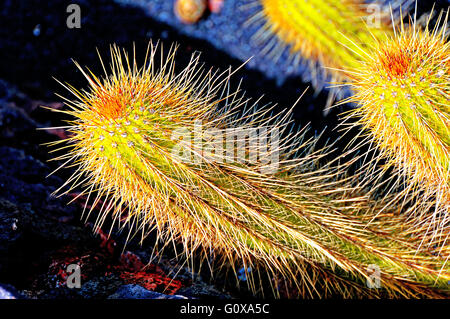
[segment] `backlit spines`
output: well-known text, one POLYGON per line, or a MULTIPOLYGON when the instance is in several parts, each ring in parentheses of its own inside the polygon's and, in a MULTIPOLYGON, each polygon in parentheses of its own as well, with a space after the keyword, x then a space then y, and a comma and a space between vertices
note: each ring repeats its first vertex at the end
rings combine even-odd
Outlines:
MULTIPOLYGON (((229 73, 206 72, 198 66, 198 57, 194 56, 187 68, 175 74, 173 49, 158 68, 153 60, 158 51, 152 47, 149 53, 149 63, 143 68, 138 68, 134 59, 130 60, 114 47, 112 51, 112 75, 102 80, 84 72, 90 84, 90 91, 81 92, 69 87, 78 100, 67 104, 72 108, 67 113, 75 117, 71 127, 73 149, 59 158, 77 163, 79 167, 65 185, 83 185, 84 193, 92 204, 88 214, 96 214, 96 227, 100 227, 106 218, 111 217, 121 225, 125 222, 144 237, 150 230, 156 230, 160 241, 166 244, 173 241, 182 243, 187 261, 195 253, 200 253, 209 260, 214 256, 233 266, 256 269, 248 278, 247 283, 256 291, 261 288, 258 282, 258 269, 264 270, 271 280, 277 276, 293 284, 299 294, 305 296, 326 296, 334 293, 346 296, 442 296, 449 276, 440 259, 427 252, 415 255, 416 240, 403 236, 395 237, 396 225, 381 231, 370 229, 364 221, 370 212, 367 200, 345 178, 336 160, 324 166, 319 164, 329 151, 311 149, 298 158, 293 155, 298 151, 314 145, 313 141, 300 143, 302 133, 288 135, 277 143, 271 143, 265 156, 252 157, 250 145, 261 142, 260 130, 272 136, 272 132, 286 133, 288 113, 266 120, 267 109, 257 111, 251 108, 237 116, 237 112, 245 106, 247 100, 238 92, 230 92, 228 84, 229 73), (244 135, 248 143, 232 146, 233 154, 212 152, 203 147, 218 132, 231 128, 236 142, 244 135), (368 266, 379 267, 381 284, 384 289, 379 293, 366 288, 368 266)), ((383 217, 377 215, 375 224, 383 217)))
POLYGON ((365 61, 357 68, 349 73, 354 80, 353 87, 355 94, 351 100, 359 105, 351 114, 368 134, 368 141, 382 152, 382 159, 387 161, 384 167, 394 167, 402 185, 404 197, 408 205, 410 214, 411 232, 421 233, 423 237, 423 244, 441 249, 448 254, 450 226, 450 112, 449 105, 450 83, 450 48, 446 35, 447 29, 446 18, 442 27, 422 30, 417 26, 401 27, 395 36, 386 41, 377 42, 365 55, 365 61))

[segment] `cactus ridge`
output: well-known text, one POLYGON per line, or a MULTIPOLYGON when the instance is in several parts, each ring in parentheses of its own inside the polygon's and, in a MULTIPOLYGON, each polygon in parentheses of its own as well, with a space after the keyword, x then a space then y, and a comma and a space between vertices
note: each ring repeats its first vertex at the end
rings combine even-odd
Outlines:
POLYGON ((231 91, 229 81, 232 72, 205 71, 199 64, 198 55, 194 55, 186 68, 176 74, 174 59, 176 49, 171 49, 159 66, 155 64, 158 48, 151 44, 144 67, 138 68, 135 58, 131 60, 115 46, 111 49, 112 61, 110 75, 101 79, 77 65, 89 82, 90 90, 80 91, 67 84, 63 84, 77 99, 65 99, 69 110, 62 111, 74 117, 70 124, 71 138, 51 145, 69 142, 70 152, 65 145, 59 150, 67 152, 54 159, 66 161, 62 166, 76 167, 75 173, 55 193, 65 194, 80 186, 91 207, 84 215, 95 215, 95 228, 100 228, 107 218, 112 218, 121 228, 130 227, 130 237, 139 236, 143 239, 151 232, 156 232, 159 242, 166 246, 172 243, 181 243, 184 250, 179 255, 190 261, 199 254, 211 268, 229 265, 234 269, 243 266, 247 273, 247 283, 254 292, 262 292, 261 278, 267 276, 274 294, 279 295, 279 280, 296 289, 298 296, 321 297, 338 294, 345 297, 366 296, 447 297, 449 272, 440 258, 427 251, 416 254, 419 243, 415 238, 401 234, 399 228, 401 217, 393 217, 388 214, 371 214, 378 209, 352 183, 352 179, 344 176, 345 165, 337 158, 323 165, 324 159, 332 153, 332 148, 316 148, 316 139, 306 139, 304 131, 289 134, 290 110, 275 116, 269 116, 270 106, 257 111, 239 91, 231 91), (248 135, 247 144, 254 145, 261 140, 247 130, 265 127, 269 135, 278 130, 283 137, 277 145, 272 144, 268 154, 279 153, 278 170, 266 171, 274 165, 263 158, 252 158, 245 143, 235 145, 239 161, 233 161, 222 153, 198 146, 210 143, 215 131, 230 128, 248 135), (374 264, 380 268, 382 290, 366 288, 367 268, 374 264), (194 135, 198 122, 202 124, 204 134, 194 135), (198 143, 189 143, 192 134, 198 143), (183 152, 174 154, 174 148, 183 152))

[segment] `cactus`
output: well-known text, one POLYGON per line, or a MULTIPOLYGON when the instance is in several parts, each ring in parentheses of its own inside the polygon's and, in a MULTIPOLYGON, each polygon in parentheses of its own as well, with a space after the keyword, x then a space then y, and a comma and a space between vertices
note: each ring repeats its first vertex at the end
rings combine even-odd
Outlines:
MULTIPOLYGON (((364 170, 371 172, 370 181, 378 180, 380 175, 390 168, 395 170, 392 177, 403 189, 395 198, 403 200, 409 215, 408 225, 411 233, 421 237, 425 246, 437 248, 437 253, 448 259, 450 252, 449 244, 450 224, 450 111, 449 105, 450 83, 450 46, 447 40, 447 28, 448 12, 444 24, 430 29, 429 24, 424 28, 420 28, 416 23, 406 26, 402 24, 395 36, 386 41, 377 42, 367 50, 359 67, 350 70, 348 74, 352 79, 352 85, 355 95, 348 100, 358 104, 358 108, 350 112, 347 117, 356 119, 352 124, 361 126, 367 134, 367 142, 379 149, 381 156, 374 159, 376 166, 380 160, 385 161, 379 170, 367 169, 371 162, 365 165, 364 170)), ((439 21, 443 19, 441 14, 439 21)))
POLYGON ((400 217, 384 215, 371 216, 374 203, 368 201, 342 172, 343 168, 338 159, 327 161, 332 148, 316 149, 314 140, 304 141, 304 132, 288 133, 289 111, 268 119, 266 114, 270 109, 245 108, 247 101, 241 93, 229 90, 230 71, 219 74, 199 67, 198 56, 194 55, 187 67, 176 75, 174 69, 175 49, 171 50, 158 69, 155 62, 157 48, 151 45, 148 62, 141 69, 116 47, 112 48, 111 76, 101 79, 79 67, 91 85, 88 91, 79 91, 69 85, 65 85, 78 100, 66 99, 69 110, 62 111, 76 118, 70 123, 71 136, 67 142, 72 143, 70 152, 65 145, 60 149, 68 153, 56 158, 65 162, 62 166, 77 166, 76 170, 63 186, 69 189, 57 193, 64 194, 81 185, 91 207, 86 215, 96 214, 96 229, 109 217, 121 226, 130 225, 130 235, 144 237, 154 230, 159 241, 167 245, 173 242, 182 244, 184 257, 190 261, 194 255, 220 266, 244 267, 249 287, 256 293, 262 290, 261 280, 268 280, 275 295, 279 294, 276 278, 286 281, 298 296, 321 297, 339 294, 345 297, 368 296, 447 297, 449 273, 440 259, 428 252, 415 254, 417 239, 397 234, 400 217), (379 267, 382 290, 368 289, 366 283, 369 267, 379 267), (262 147, 261 135, 265 141, 268 136, 274 137, 267 153, 254 157, 251 150, 262 147), (228 128, 237 136, 236 145, 230 146, 218 137, 228 128), (276 144, 277 130, 283 138, 276 144), (247 143, 237 143, 243 137, 247 143), (239 156, 233 161, 235 150, 239 156), (373 223, 367 226, 367 217, 373 223))
POLYGON ((207 0, 177 0, 174 5, 174 12, 178 19, 184 23, 188 24, 192 24, 198 22, 204 14, 206 10, 207 6, 207 0))
MULTIPOLYGON (((313 67, 317 64, 326 68, 327 73, 335 79, 340 81, 344 79, 341 70, 357 66, 361 53, 354 50, 356 44, 364 47, 371 44, 375 39, 384 39, 386 35, 393 33, 390 24, 390 15, 385 12, 381 4, 375 3, 369 5, 360 0, 260 0, 262 10, 251 19, 250 23, 263 20, 265 22, 254 37, 260 43, 265 43, 266 47, 263 52, 272 50, 275 56, 279 54, 288 46, 292 55, 307 59, 313 67)), ((409 1, 404 4, 404 11, 409 5, 409 1)), ((318 73, 314 69, 312 73, 318 73)))

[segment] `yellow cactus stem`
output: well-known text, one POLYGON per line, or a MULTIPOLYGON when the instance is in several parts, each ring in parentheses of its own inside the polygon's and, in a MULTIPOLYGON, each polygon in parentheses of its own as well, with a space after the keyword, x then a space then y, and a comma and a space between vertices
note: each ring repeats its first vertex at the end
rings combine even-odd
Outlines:
POLYGON ((184 23, 188 24, 192 24, 198 22, 204 14, 206 10, 207 6, 207 0, 177 0, 174 4, 174 12, 177 17, 184 23))
MULTIPOLYGON (((380 171, 368 169, 369 162, 363 169, 373 174, 371 180, 377 179, 389 168, 395 168, 393 176, 404 190, 396 197, 404 200, 410 216, 411 232, 422 237, 423 243, 430 247, 435 247, 438 253, 449 258, 450 214, 450 111, 449 103, 450 85, 450 46, 448 40, 448 12, 441 27, 439 23, 431 30, 428 23, 425 28, 419 28, 416 23, 401 26, 389 40, 376 42, 364 54, 364 60, 356 69, 350 69, 348 73, 353 78, 352 87, 355 93, 348 101, 354 102, 359 105, 347 115, 348 119, 356 119, 350 126, 355 124, 362 127, 366 136, 365 142, 379 149, 381 156, 372 161, 376 165, 381 160, 385 162, 380 171)), ((443 13, 438 20, 443 21, 443 13)))
MULTIPOLYGON (((303 58, 310 62, 313 72, 318 72, 317 65, 327 69, 322 69, 335 80, 343 80, 343 73, 338 71, 357 66, 360 59, 359 54, 352 49, 356 44, 364 47, 371 44, 377 39, 384 39, 386 35, 392 33, 390 14, 384 10, 381 4, 368 4, 361 0, 259 0, 262 7, 261 11, 250 19, 250 24, 266 21, 254 37, 257 42, 267 45, 261 52, 271 51, 275 57, 280 54, 288 47, 291 53, 296 59, 303 58)), ((404 11, 409 6, 405 4, 404 11)))
MULTIPOLYGON (((194 255, 204 259, 213 268, 228 265, 236 271, 241 267, 246 270, 247 284, 256 294, 267 290, 260 282, 269 282, 275 296, 279 295, 277 279, 286 282, 294 295, 308 297, 342 296, 347 297, 371 296, 448 297, 449 270, 442 268, 442 260, 428 252, 415 254, 416 239, 396 235, 396 226, 370 228, 365 221, 372 205, 351 186, 351 180, 344 177, 338 159, 321 164, 332 150, 314 149, 314 140, 302 140, 304 132, 288 133, 289 110, 275 117, 267 117, 270 107, 257 111, 253 107, 246 108, 247 100, 239 91, 231 91, 229 83, 230 71, 221 73, 205 70, 199 66, 198 55, 194 55, 186 68, 176 74, 174 70, 175 49, 171 50, 158 68, 154 57, 159 56, 157 48, 151 45, 148 62, 140 68, 116 47, 112 48, 111 75, 101 79, 79 67, 90 83, 90 90, 81 92, 66 84, 77 100, 66 99, 69 110, 62 111, 74 117, 69 129, 72 135, 66 142, 72 143, 60 149, 66 153, 54 159, 66 161, 62 166, 77 166, 76 170, 63 186, 69 186, 67 191, 56 190, 62 195, 79 186, 85 187, 80 195, 86 195, 91 205, 87 215, 96 214, 95 227, 100 227, 108 217, 118 222, 121 227, 130 226, 130 234, 143 237, 153 230, 164 246, 174 243, 182 243, 184 257, 190 262, 194 255), (377 271, 381 289, 368 289, 365 281, 372 278, 367 268, 377 271)), ((387 217, 379 215, 373 225, 380 223, 387 217)))

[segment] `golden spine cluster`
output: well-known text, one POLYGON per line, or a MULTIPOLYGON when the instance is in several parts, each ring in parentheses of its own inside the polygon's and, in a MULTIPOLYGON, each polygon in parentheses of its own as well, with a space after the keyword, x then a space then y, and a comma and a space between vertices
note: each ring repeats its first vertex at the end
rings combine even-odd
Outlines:
POLYGON ((348 101, 355 102, 358 106, 347 115, 347 120, 362 128, 362 132, 365 136, 362 143, 375 145, 380 155, 364 165, 368 182, 373 184, 386 170, 393 169, 391 176, 402 189, 394 198, 404 202, 404 209, 407 210, 409 231, 423 240, 423 246, 432 247, 445 258, 449 258, 450 212, 450 109, 449 105, 450 83, 450 47, 448 40, 447 16, 442 23, 437 22, 436 27, 422 29, 414 23, 409 26, 402 25, 388 41, 377 42, 369 49, 364 51, 364 62, 348 73, 352 80, 352 89, 355 93, 348 101))

